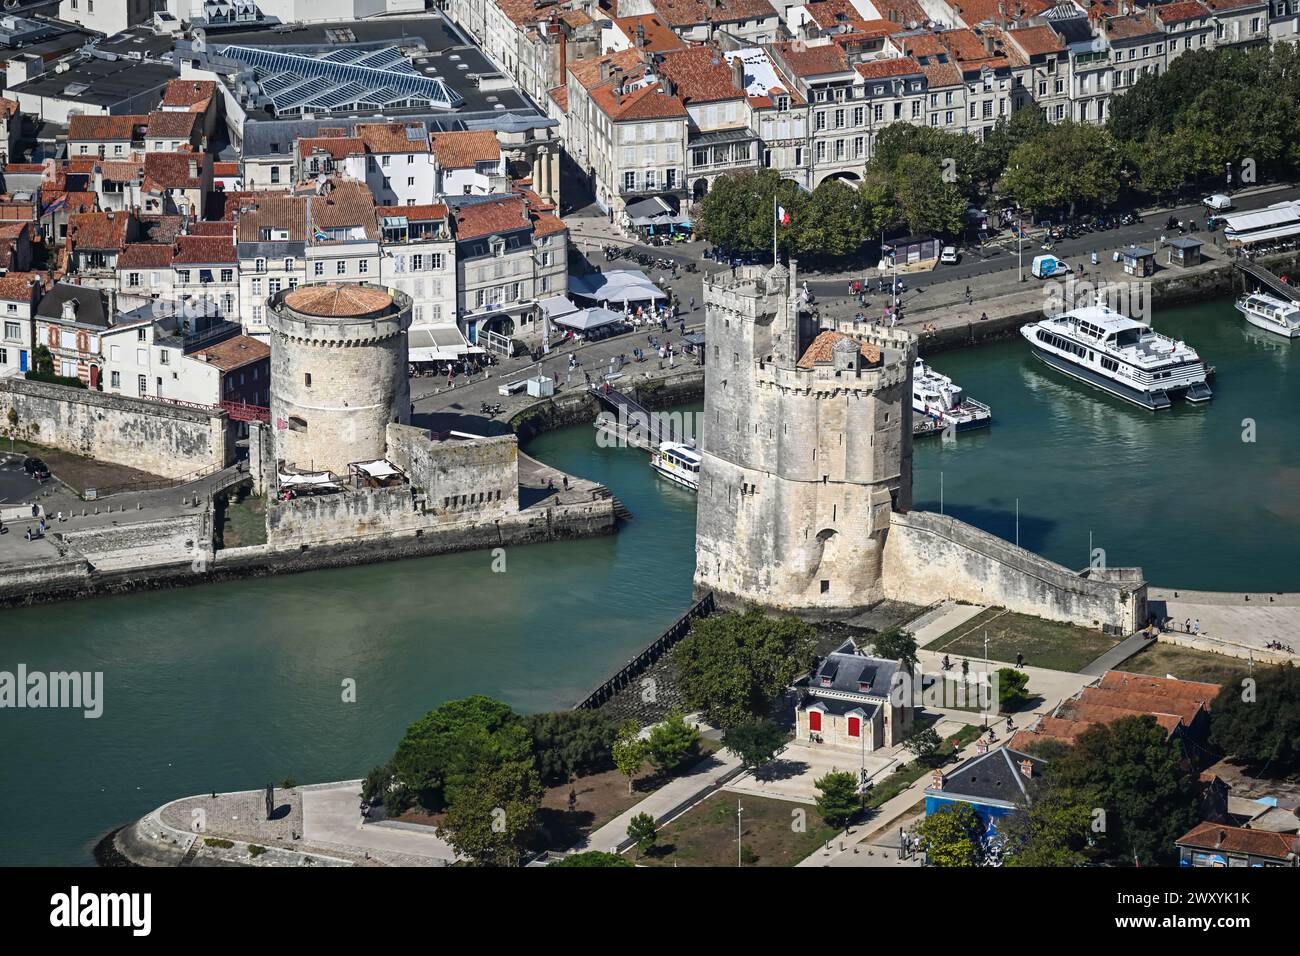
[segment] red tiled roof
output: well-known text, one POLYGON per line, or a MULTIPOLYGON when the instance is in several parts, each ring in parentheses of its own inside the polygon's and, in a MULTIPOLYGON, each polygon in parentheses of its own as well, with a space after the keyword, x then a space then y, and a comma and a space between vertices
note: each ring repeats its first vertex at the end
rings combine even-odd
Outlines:
POLYGON ((378 312, 390 306, 393 301, 392 296, 380 289, 350 284, 323 283, 303 286, 289 292, 284 296, 284 302, 292 309, 303 314, 324 317, 359 317, 378 312))
POLYGON ((180 139, 189 139, 194 133, 199 121, 198 114, 190 112, 168 111, 152 112, 148 117, 146 135, 152 137, 172 137, 180 139))
POLYGON ((106 160, 99 163, 102 179, 109 182, 131 182, 142 181, 144 174, 144 166, 141 162, 129 161, 110 161, 106 160))
POLYGON ((921 66, 912 56, 868 61, 856 64, 855 69, 860 75, 869 80, 905 75, 920 74, 922 70, 921 66))
POLYGON ((360 138, 369 152, 390 154, 424 152, 428 152, 428 130, 422 122, 397 122, 393 123, 370 123, 358 124, 355 129, 355 135, 360 138), (408 129, 413 130, 414 139, 408 137, 408 129))
POLYGON ((435 155, 440 166, 449 169, 461 169, 472 168, 478 162, 498 162, 501 156, 501 148, 495 134, 489 130, 482 131, 464 131, 437 133, 431 136, 430 151, 435 155))
POLYGON ((1046 0, 952 0, 951 5, 967 26, 973 27, 984 21, 998 23, 1004 16, 1010 27, 1018 22, 1038 16, 1053 8, 1055 4, 1046 0))
POLYGON ((412 221, 430 221, 446 219, 450 213, 445 203, 435 203, 401 207, 399 213, 394 212, 394 214, 403 216, 412 221))
POLYGON ((559 217, 549 213, 537 213, 532 216, 535 237, 541 237, 567 231, 567 224, 559 217))
MULTIPOLYGON (((368 239, 377 240, 378 236, 374 197, 369 188, 363 184, 331 177, 332 188, 328 192, 310 197, 309 213, 312 226, 322 229, 361 227, 368 239)), ((309 237, 314 244, 325 244, 325 239, 318 243, 313 237, 309 237)))
POLYGON ((676 85, 676 92, 685 103, 705 103, 744 98, 745 90, 736 86, 731 68, 720 52, 708 47, 695 47, 688 49, 664 53, 658 67, 661 76, 665 76, 676 85))
POLYGON ((17 100, 0 97, 0 118, 6 119, 10 118, 19 112, 19 104, 17 100))
POLYGON ((655 119, 683 118, 688 115, 684 105, 678 96, 665 93, 660 83, 653 82, 631 90, 625 89, 621 95, 615 92, 615 82, 611 81, 590 91, 591 98, 605 114, 615 121, 655 119))
POLYGON ((238 258, 232 236, 185 235, 177 237, 174 261, 178 264, 234 263, 238 258))
POLYGON ((716 0, 716 4, 708 0, 651 0, 651 5, 668 25, 675 27, 706 23, 717 24, 748 20, 759 20, 779 17, 769 0, 716 0))
POLYGON ((689 45, 664 22, 662 18, 655 13, 623 17, 616 17, 614 21, 627 38, 636 46, 651 53, 684 49, 689 45))
POLYGON ((1186 845, 1199 849, 1219 850, 1232 853, 1241 853, 1281 860, 1293 859, 1300 851, 1300 840, 1295 833, 1283 833, 1232 826, 1209 821, 1201 823, 1174 842, 1179 845, 1186 845))
POLYGON ((497 234, 525 228, 531 224, 523 198, 511 197, 498 200, 464 205, 456 210, 456 238, 462 240, 497 234))
POLYGON ((1189 20, 1206 18, 1210 17, 1210 11, 1198 0, 1174 0, 1174 2, 1161 5, 1156 7, 1156 15, 1164 23, 1180 22, 1189 20))
POLYGON ((201 154, 152 152, 145 155, 145 172, 144 189, 149 190, 187 188, 196 188, 203 182, 200 176, 204 160, 201 154))
POLYGON ((69 141, 108 141, 117 140, 132 141, 147 123, 147 117, 136 115, 95 115, 81 114, 69 117, 68 137, 69 141))
POLYGON ((214 345, 189 353, 187 357, 216 367, 227 372, 270 358, 270 347, 263 341, 241 334, 224 340, 214 345))
POLYGON ((221 220, 223 221, 199 221, 191 223, 189 229, 189 234, 196 236, 223 236, 234 237, 235 225, 232 221, 221 220))
POLYGON ((214 162, 213 167, 214 176, 225 177, 238 177, 240 170, 240 164, 237 162, 214 162))
POLYGON ((287 229, 289 241, 306 241, 307 197, 280 193, 238 192, 226 195, 226 216, 237 216, 237 237, 240 242, 262 242, 262 229, 287 229))
POLYGON ((1142 675, 1123 671, 1111 670, 1103 675, 1098 686, 1109 689, 1116 689, 1156 696, 1162 696, 1174 700, 1196 701, 1204 704, 1208 710, 1222 689, 1221 685, 1206 682, 1190 681, 1142 675))
POLYGON ((559 107, 562 112, 567 114, 569 97, 567 85, 563 85, 548 91, 548 95, 559 107))
POLYGON ((173 260, 173 251, 170 246, 150 243, 129 243, 118 258, 117 265, 119 269, 142 268, 140 269, 163 268, 170 266, 173 260))
POLYGON ((298 140, 298 149, 300 157, 308 158, 314 154, 328 154, 332 160, 340 160, 350 156, 365 155, 365 145, 359 137, 348 137, 303 137, 298 140))
POLYGON ((30 302, 33 297, 33 281, 38 289, 41 282, 41 277, 38 273, 24 272, 8 272, 0 277, 0 300, 22 302, 30 302))
MULTIPOLYGON (((833 330, 825 330, 820 332, 808 347, 797 363, 799 369, 810 369, 819 364, 828 364, 832 362, 834 346, 842 339, 853 341, 852 337, 833 330)), ((859 344, 860 354, 869 366, 877 364, 881 361, 881 352, 878 346, 862 340, 859 344)))
MULTIPOLYGON (((1006 31, 1004 35, 1008 37, 1028 56, 1041 55, 1064 51, 1064 43, 1059 34, 1048 26, 1029 26, 1006 31)), ((1137 18, 1146 21, 1145 17, 1137 18)))
POLYGON ((168 82, 161 105, 168 107, 182 107, 192 109, 203 109, 216 93, 216 82, 187 79, 176 79, 168 82))
POLYGON ((628 49, 614 53, 582 60, 568 60, 567 70, 584 89, 590 90, 607 81, 601 78, 601 66, 607 66, 616 72, 621 71, 625 73, 642 65, 642 53, 635 49, 628 49))
POLYGON ((849 65, 843 49, 836 44, 828 43, 816 46, 810 46, 800 42, 785 42, 776 45, 780 57, 789 67, 795 76, 804 77, 849 71, 849 65))
MULTIPOLYGON (((1111 40, 1123 40, 1151 36, 1163 35, 1164 31, 1147 16, 1143 14, 1132 14, 1124 16, 1108 17, 1103 22, 1103 32, 1111 40)), ((1050 28, 1043 27, 1038 29, 1050 30, 1050 28)))
POLYGON ((129 215, 123 212, 89 212, 74 214, 69 217, 69 238, 72 244, 79 248, 99 250, 123 250, 127 243, 126 239, 130 220, 129 215))

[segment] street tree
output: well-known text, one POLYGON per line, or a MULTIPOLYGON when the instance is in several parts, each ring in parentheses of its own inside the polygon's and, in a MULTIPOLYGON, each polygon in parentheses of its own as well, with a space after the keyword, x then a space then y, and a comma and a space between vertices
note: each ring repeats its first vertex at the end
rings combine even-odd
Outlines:
POLYGON ((640 729, 635 721, 629 720, 620 727, 612 747, 611 756, 618 771, 628 778, 628 793, 632 794, 634 778, 640 771, 648 755, 648 746, 646 741, 639 736, 640 729))
POLYGON ((915 756, 920 764, 927 765, 933 764, 943 745, 943 741, 933 726, 928 726, 912 734, 904 742, 903 747, 915 756))
POLYGON ((775 722, 768 718, 752 718, 725 730, 722 739, 723 747, 738 757, 745 769, 755 769, 770 763, 786 741, 787 735, 775 722))
POLYGON ((858 792, 858 776, 850 772, 833 770, 813 782, 819 793, 816 799, 816 806, 820 816, 829 826, 839 829, 847 827, 854 817, 861 809, 861 798, 858 792))
POLYGON ((1067 787, 1047 787, 1039 788, 1032 803, 1001 819, 998 826, 1002 839, 1002 860, 1004 865, 1024 867, 1075 867, 1087 862, 1086 852, 1093 815, 1087 795, 1067 787))
POLYGON ((627 832, 629 838, 633 841, 637 851, 639 860, 641 854, 649 852, 656 843, 658 831, 654 817, 648 813, 641 812, 632 816, 628 823, 627 832))
POLYGON ((880 633, 873 638, 873 652, 874 656, 892 660, 901 660, 908 666, 914 665, 918 662, 917 653, 917 644, 912 634, 904 631, 897 627, 891 627, 880 633))
POLYGON ((532 738, 523 720, 504 703, 485 696, 477 695, 445 703, 412 723, 399 743, 392 761, 397 780, 417 798, 422 807, 432 812, 440 811, 454 798, 456 791, 483 767, 496 767, 517 762, 531 768, 534 764, 532 738))
POLYGON ((999 191, 1025 209, 1065 208, 1071 217, 1080 205, 1111 202, 1119 189, 1121 154, 1115 139, 1105 128, 1066 120, 1054 125, 1044 133, 1018 146, 1011 152, 1007 166, 999 185, 999 191))
POLYGON ((710 724, 723 727, 735 726, 750 718, 768 716, 775 700, 784 693, 796 676, 807 671, 811 664, 815 645, 815 631, 809 623, 792 617, 772 618, 753 607, 742 614, 732 611, 693 621, 691 632, 671 653, 679 690, 687 707, 701 711, 710 724))
POLYGON ((1245 684, 1245 673, 1240 679, 1225 683, 1210 712, 1210 739, 1214 745, 1229 754, 1276 776, 1284 776, 1300 768, 1300 669, 1289 665, 1266 668, 1256 668, 1252 684, 1245 684))
POLYGON ((662 773, 670 773, 699 755, 701 735, 698 729, 687 723, 682 713, 677 710, 671 710, 662 721, 652 727, 647 741, 648 755, 653 766, 662 773))
POLYGON ((932 865, 944 867, 968 867, 980 865, 983 861, 983 826, 977 814, 968 803, 948 803, 919 822, 915 827, 920 847, 927 854, 927 858, 932 865))
POLYGON ((471 775, 465 785, 456 789, 436 833, 476 866, 516 867, 521 864, 536 827, 537 813, 541 803, 542 791, 536 769, 523 763, 513 762, 479 770, 471 775))

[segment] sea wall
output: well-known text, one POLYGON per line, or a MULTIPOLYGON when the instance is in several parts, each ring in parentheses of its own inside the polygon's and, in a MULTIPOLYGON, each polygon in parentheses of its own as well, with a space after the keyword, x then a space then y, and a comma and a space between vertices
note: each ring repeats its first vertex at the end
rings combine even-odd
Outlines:
POLYGON ((884 589, 886 598, 924 606, 945 599, 1006 607, 1010 610, 1088 627, 1118 627, 1127 635, 1146 622, 1146 585, 1137 569, 1117 569, 1085 576, 948 516, 916 511, 892 514, 884 552, 884 589))
POLYGON ((218 470, 233 460, 233 449, 227 449, 226 413, 12 378, 0 378, 0 420, 7 428, 10 409, 17 413, 16 433, 19 438, 110 463, 127 466, 167 478, 178 478, 206 470, 218 470))

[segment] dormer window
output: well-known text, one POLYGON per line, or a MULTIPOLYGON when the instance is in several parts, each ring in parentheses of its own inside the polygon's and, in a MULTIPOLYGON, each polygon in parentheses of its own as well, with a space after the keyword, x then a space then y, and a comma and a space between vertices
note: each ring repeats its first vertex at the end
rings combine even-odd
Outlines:
POLYGON ((869 693, 871 690, 871 683, 864 681, 858 681, 858 691, 861 693, 869 693))
POLYGON ((832 681, 831 677, 824 675, 820 677, 820 683, 822 687, 829 687, 832 685, 832 681))

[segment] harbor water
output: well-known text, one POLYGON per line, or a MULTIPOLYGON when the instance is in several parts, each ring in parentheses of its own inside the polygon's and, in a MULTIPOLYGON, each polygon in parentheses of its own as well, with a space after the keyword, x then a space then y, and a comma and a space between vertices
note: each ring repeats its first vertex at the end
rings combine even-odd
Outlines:
MULTIPOLYGON (((0 612, 0 670, 103 671, 103 716, 86 720, 79 711, 0 709, 0 864, 83 864, 104 833, 175 797, 210 791, 255 788, 291 777, 303 783, 357 777, 389 755, 409 722, 447 699, 480 692, 502 698, 523 712, 572 706, 689 606, 693 568, 694 495, 651 474, 644 452, 598 447, 590 425, 542 435, 528 446, 534 457, 608 485, 636 516, 613 537, 509 549, 504 573, 493 573, 491 554, 478 552, 0 612), (343 702, 348 680, 356 682, 356 703, 343 702)), ((1153 413, 1125 405, 1034 363, 1021 340, 934 356, 933 366, 994 409, 993 428, 960 434, 952 445, 933 437, 916 443, 915 498, 919 508, 942 510, 1014 541, 1019 498, 1019 543, 1073 568, 1087 565, 1090 546, 1103 549, 1109 565, 1140 564, 1153 584, 1215 589, 1296 590, 1300 551, 1299 346, 1247 326, 1228 301, 1156 314, 1156 328, 1183 337, 1218 368, 1211 405, 1153 413), (1242 441, 1246 419, 1254 422, 1254 442, 1242 441)))

